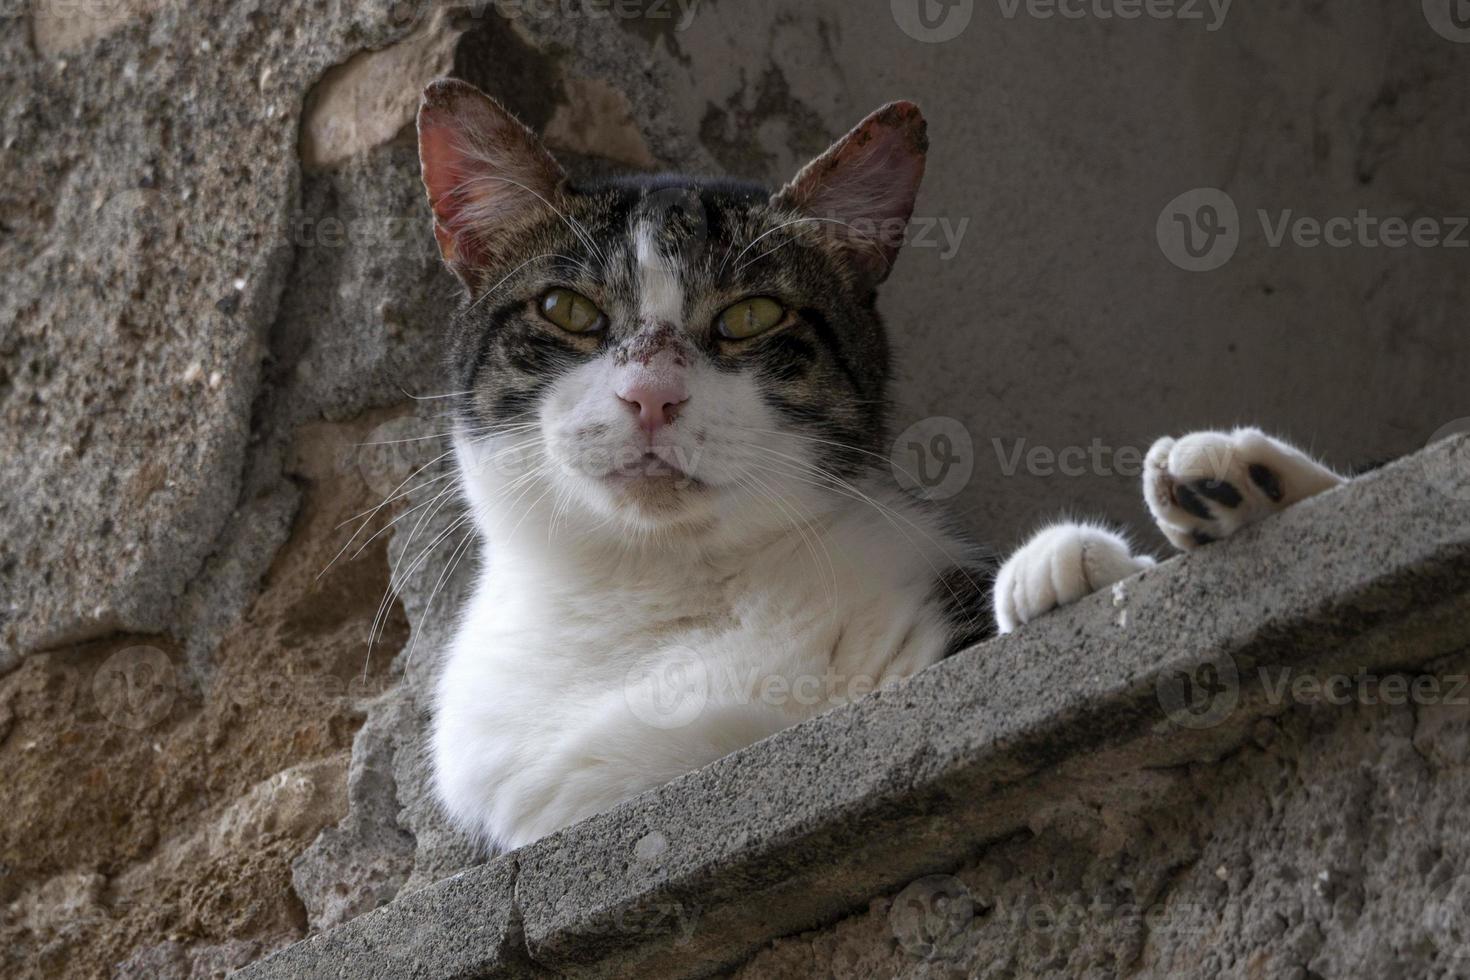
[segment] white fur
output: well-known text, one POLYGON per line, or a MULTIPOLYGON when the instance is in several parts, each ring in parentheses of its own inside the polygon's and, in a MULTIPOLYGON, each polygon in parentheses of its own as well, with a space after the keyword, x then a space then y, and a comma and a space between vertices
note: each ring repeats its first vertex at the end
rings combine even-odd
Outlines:
POLYGON ((1176 440, 1166 437, 1156 441, 1145 458, 1144 499, 1161 532, 1177 547, 1188 550, 1197 546, 1194 531, 1218 540, 1285 508, 1344 482, 1340 477, 1304 453, 1253 428, 1239 428, 1231 432, 1198 431, 1176 440), (1233 509, 1205 500, 1211 516, 1203 519, 1187 511, 1175 502, 1174 486, 1202 479, 1224 480, 1239 489, 1244 501, 1233 509), (1281 500, 1273 500, 1250 478, 1249 467, 1262 464, 1275 474, 1282 488, 1281 500))
MULTIPOLYGON (((502 848, 519 846, 822 711, 907 676, 941 657, 951 631, 930 591, 962 551, 931 518, 895 491, 863 486, 837 492, 814 485, 804 441, 780 430, 747 374, 723 375, 695 356, 689 368, 690 400, 653 447, 659 458, 700 480, 703 491, 659 498, 651 508, 631 503, 607 472, 636 466, 647 437, 612 392, 620 370, 611 356, 582 365, 556 381, 541 403, 536 431, 456 444, 462 481, 487 557, 439 679, 433 753, 438 794, 457 825, 502 848), (884 511, 853 497, 876 497, 884 511)), ((667 313, 668 292, 648 279, 655 308, 667 313)))
MULTIPOLYGON (((1197 548, 1204 539, 1220 540, 1293 504, 1344 482, 1342 478, 1304 453, 1251 427, 1229 432, 1196 432, 1177 439, 1166 437, 1156 441, 1146 456, 1143 480, 1144 499, 1161 532, 1180 549, 1197 548), (1233 507, 1200 497, 1210 516, 1203 518, 1178 505, 1176 487, 1202 480, 1226 481, 1240 493, 1240 502, 1233 507), (1249 476, 1252 465, 1264 466, 1276 476, 1282 494, 1274 500, 1249 476)), ((1007 633, 1054 608, 1068 604, 1154 564, 1152 557, 1134 554, 1124 538, 1097 525, 1061 523, 1043 529, 1009 557, 998 573, 993 596, 995 617, 1001 633, 1007 633)))
POLYGON ((678 323, 682 318, 684 299, 682 283, 672 264, 658 247, 653 226, 646 222, 639 225, 635 235, 635 246, 639 277, 640 319, 644 322, 657 322, 678 323))
POLYGON ((1005 633, 1058 606, 1066 605, 1154 564, 1152 557, 1133 555, 1127 542, 1119 535, 1095 524, 1059 523, 1041 530, 1007 560, 997 575, 993 595, 996 622, 1000 632, 1005 633))

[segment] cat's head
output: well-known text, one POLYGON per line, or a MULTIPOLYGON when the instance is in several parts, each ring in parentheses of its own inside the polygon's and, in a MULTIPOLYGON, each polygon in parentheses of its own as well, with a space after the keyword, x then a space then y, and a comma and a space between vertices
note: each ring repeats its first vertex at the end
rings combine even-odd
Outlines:
POLYGON ((482 521, 537 506, 600 528, 701 529, 727 521, 779 521, 780 508, 831 494, 883 451, 890 355, 873 301, 896 256, 924 168, 925 124, 916 106, 898 101, 875 111, 777 192, 744 183, 665 176, 573 184, 534 134, 486 95, 464 82, 442 79, 426 89, 418 119, 421 165, 441 252, 468 294, 452 328, 450 353, 460 465, 469 499, 482 521))

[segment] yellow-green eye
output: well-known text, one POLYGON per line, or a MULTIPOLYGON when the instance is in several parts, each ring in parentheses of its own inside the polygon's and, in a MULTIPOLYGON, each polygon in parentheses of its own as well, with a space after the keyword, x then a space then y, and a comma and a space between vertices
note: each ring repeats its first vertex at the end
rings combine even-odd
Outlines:
POLYGON ((716 323, 719 333, 726 338, 739 340, 756 336, 778 325, 784 318, 786 310, 780 303, 768 297, 755 297, 733 304, 718 316, 716 323))
POLYGON ((554 288, 547 292, 540 302, 540 313, 548 321, 569 332, 584 333, 598 329, 603 321, 602 313, 594 303, 583 295, 564 288, 554 288))

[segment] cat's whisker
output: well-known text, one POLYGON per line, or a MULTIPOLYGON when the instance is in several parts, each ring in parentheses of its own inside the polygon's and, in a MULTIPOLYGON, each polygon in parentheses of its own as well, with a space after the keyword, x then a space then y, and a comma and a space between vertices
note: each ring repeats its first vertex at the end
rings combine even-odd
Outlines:
MULTIPOLYGON (((434 498, 435 502, 426 510, 421 515, 411 530, 401 553, 406 554, 412 547, 419 533, 435 516, 451 498, 441 493, 434 498)), ((395 571, 390 576, 388 592, 397 592, 406 582, 406 578, 395 571)), ((433 546, 432 542, 429 547, 419 554, 420 560, 433 546)))
POLYGON ((764 429, 740 425, 741 430, 754 434, 783 436, 837 448, 844 451, 857 453, 892 465, 911 479, 916 486, 922 484, 917 475, 899 465, 888 456, 854 445, 799 433, 764 429))
MULTIPOLYGON (((963 599, 946 580, 941 571, 928 556, 898 524, 896 520, 901 520, 944 554, 944 550, 930 534, 906 516, 872 497, 840 476, 815 465, 772 449, 749 443, 750 448, 779 457, 800 469, 829 483, 816 484, 872 507, 882 515, 929 566, 937 581, 943 584, 954 600, 957 609, 966 608, 963 599)), ((962 561, 955 559, 953 567, 976 592, 984 592, 982 588, 969 574, 962 561)), ((966 614, 972 626, 980 625, 966 614)), ((793 478, 802 478, 793 474, 793 478)))
MULTIPOLYGON (((745 246, 736 256, 736 273, 740 272, 754 262, 778 250, 780 246, 770 250, 741 265, 739 260, 758 243, 773 234, 785 228, 801 224, 834 224, 851 229, 858 239, 857 244, 870 248, 887 263, 888 259, 881 248, 851 223, 836 218, 816 217, 801 217, 786 221, 762 233, 745 246)), ((723 275, 725 267, 723 262, 718 275, 723 275)))
POLYGON ((400 385, 399 389, 405 396, 416 401, 423 401, 454 398, 474 393, 472 390, 468 390, 430 395, 416 395, 408 391, 400 385))
MULTIPOLYGON (((830 551, 822 535, 809 533, 816 522, 812 517, 791 516, 793 511, 800 515, 800 507, 792 501, 790 512, 776 493, 751 472, 747 471, 744 476, 754 487, 760 495, 768 499, 780 509, 784 515, 791 517, 790 525, 801 537, 818 568, 819 574, 822 561, 818 556, 812 538, 821 544, 830 579, 823 579, 823 583, 827 588, 829 613, 834 611, 836 606, 837 575, 830 551)), ((741 481, 745 487, 750 485, 741 481)))
POLYGON ((390 577, 390 582, 379 605, 370 630, 367 657, 364 668, 364 677, 370 664, 372 650, 387 625, 393 599, 437 546, 441 542, 455 530, 471 519, 467 514, 455 518, 420 554, 403 574, 390 577))
MULTIPOLYGON (((455 476, 454 471, 447 471, 392 495, 379 504, 342 521, 335 526, 333 530, 339 530, 352 523, 361 521, 365 518, 370 518, 376 514, 385 506, 410 496, 427 487, 442 480, 455 476)), ((351 543, 351 539, 344 547, 344 551, 351 543)))
POLYGON ((459 488, 457 481, 440 490, 427 500, 416 504, 387 523, 359 546, 349 559, 349 561, 356 560, 366 548, 404 519, 423 507, 430 506, 447 494, 456 492, 459 488))
POLYGON ((389 497, 372 509, 337 525, 337 530, 353 521, 362 519, 362 523, 343 546, 317 575, 313 581, 319 581, 351 546, 364 529, 371 525, 371 519, 386 506, 396 500, 425 486, 454 475, 451 471, 426 481, 416 488, 400 493, 406 483, 452 453, 451 449, 415 469, 391 491, 389 497))
POLYGON ((411 666, 420 636, 427 630, 429 619, 439 592, 446 580, 450 577, 475 535, 475 528, 472 526, 461 538, 452 552, 448 561, 433 589, 421 615, 418 629, 414 630, 405 661, 405 671, 411 666))
POLYGON ((499 281, 474 300, 466 312, 472 311, 497 291, 508 281, 523 269, 534 262, 548 258, 562 258, 575 263, 574 259, 559 253, 542 253, 526 260, 508 273, 499 281))
POLYGON ((512 185, 530 194, 560 218, 574 233, 588 250, 592 252, 605 267, 608 263, 606 256, 595 240, 579 222, 554 205, 541 194, 525 184, 507 177, 485 173, 481 173, 467 178, 458 185, 455 191, 463 193, 477 184, 485 182, 492 182, 512 185))

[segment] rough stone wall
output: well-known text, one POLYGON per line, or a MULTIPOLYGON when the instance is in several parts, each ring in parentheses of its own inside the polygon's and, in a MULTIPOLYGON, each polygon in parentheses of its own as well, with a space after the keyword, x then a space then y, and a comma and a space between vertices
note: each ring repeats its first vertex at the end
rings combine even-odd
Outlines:
POLYGON ((1307 703, 1257 725, 1252 743, 1223 759, 1078 784, 1075 799, 1037 816, 1031 827, 959 869, 939 869, 828 929, 779 940, 729 975, 740 980, 796 980, 815 976, 998 980, 1023 977, 1318 978, 1454 978, 1470 976, 1470 881, 1462 872, 1470 855, 1470 700, 1465 697, 1466 660, 1452 658, 1425 675, 1397 675, 1404 688, 1394 695, 1387 674, 1347 704, 1307 703), (1404 697, 1415 676, 1443 678, 1435 698, 1404 697))
POLYGON ((900 425, 935 414, 959 420, 973 448, 955 501, 977 530, 1004 546, 1036 519, 1066 505, 1137 522, 1133 473, 1112 457, 1073 476, 1010 468, 991 445, 1140 447, 1161 430, 1254 417, 1312 441, 1337 462, 1403 453, 1466 410, 1463 253, 1443 248, 1272 248, 1249 222, 1253 208, 1434 217, 1468 213, 1467 49, 1439 35, 1413 3, 1241 7, 1215 32, 1189 22, 1042 19, 975 4, 970 26, 946 43, 916 41, 891 12, 841 1, 659 4, 632 18, 605 4, 276 3, 155 0, 33 0, 0 7, 0 588, 0 968, 8 975, 206 977, 393 898, 475 858, 437 819, 425 796, 418 738, 436 642, 476 555, 457 550, 456 509, 428 484, 357 524, 440 446, 437 330, 456 293, 431 246, 408 126, 422 82, 449 70, 504 98, 578 172, 663 167, 781 180, 874 105, 904 95, 925 104, 934 144, 914 242, 884 295, 899 357, 900 425), (1179 191, 1224 186, 1239 204, 1244 230, 1236 258, 1209 275, 1176 269, 1154 238, 1159 210, 1179 191), (396 600, 379 606, 396 567, 396 600))

